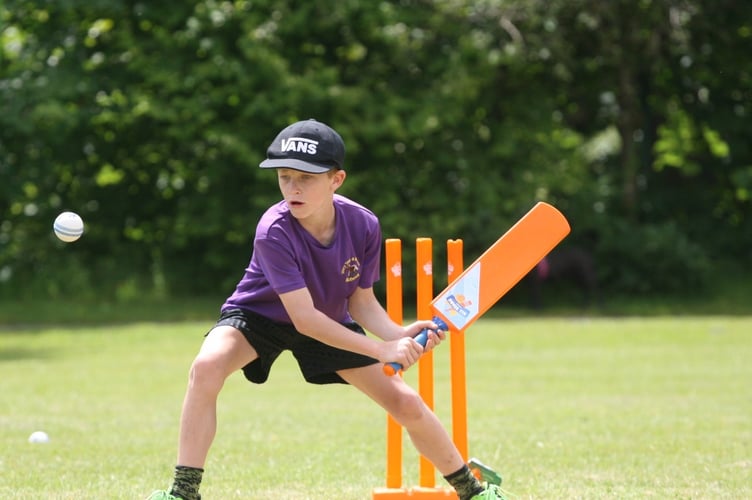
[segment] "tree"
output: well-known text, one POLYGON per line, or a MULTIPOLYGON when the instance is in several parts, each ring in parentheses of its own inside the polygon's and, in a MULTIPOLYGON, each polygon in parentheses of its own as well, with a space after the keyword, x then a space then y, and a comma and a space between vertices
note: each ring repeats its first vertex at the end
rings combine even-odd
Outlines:
POLYGON ((701 285, 708 257, 722 254, 742 260, 750 243, 749 196, 752 173, 745 123, 749 102, 750 64, 745 56, 750 35, 750 7, 724 0, 722 10, 705 0, 628 0, 403 1, 374 3, 347 0, 318 2, 194 0, 162 4, 125 1, 37 2, 18 0, 0 6, 0 218, 0 293, 57 296, 88 289, 91 297, 229 292, 251 247, 253 226, 261 211, 279 197, 274 177, 256 168, 275 132, 295 120, 315 117, 337 128, 346 139, 348 180, 343 190, 379 213, 386 237, 464 238, 467 256, 475 256, 537 200, 553 201, 573 220, 572 242, 595 245, 611 287, 625 291, 679 289, 701 285), (50 238, 50 223, 63 208, 79 211, 87 223, 87 233, 75 246, 63 247, 50 238), (661 263, 636 286, 631 276, 648 260, 661 263))

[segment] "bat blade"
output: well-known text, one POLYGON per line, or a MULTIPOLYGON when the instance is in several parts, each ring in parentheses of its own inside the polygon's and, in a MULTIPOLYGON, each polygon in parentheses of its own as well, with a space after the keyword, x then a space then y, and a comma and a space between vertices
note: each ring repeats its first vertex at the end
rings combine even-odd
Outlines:
POLYGON ((505 233, 443 291, 432 302, 433 311, 455 330, 462 331, 475 321, 489 309, 539 263, 570 231, 570 226, 565 217, 554 207, 544 202, 539 202, 505 233))
MULTIPOLYGON (((539 202, 516 223, 431 302, 435 315, 433 321, 443 330, 450 328, 461 332, 479 318, 541 261, 549 252, 570 233, 570 225, 561 212, 548 203, 539 202)), ((393 375, 403 368, 397 363, 385 363, 384 372, 388 375, 393 375)), ((424 329, 414 338, 425 347, 428 334, 424 329)))

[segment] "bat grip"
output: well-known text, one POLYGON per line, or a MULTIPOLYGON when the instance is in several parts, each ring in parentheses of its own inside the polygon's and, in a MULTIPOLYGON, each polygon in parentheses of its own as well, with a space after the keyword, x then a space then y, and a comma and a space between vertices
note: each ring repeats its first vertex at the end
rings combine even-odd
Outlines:
MULTIPOLYGON (((383 371, 387 376, 392 376, 402 371, 404 367, 400 364, 395 362, 389 362, 384 364, 383 371)), ((425 328, 413 338, 423 347, 427 345, 429 329, 425 328)), ((446 331, 450 330, 448 326, 442 319, 435 315, 432 320, 440 330, 446 331)))

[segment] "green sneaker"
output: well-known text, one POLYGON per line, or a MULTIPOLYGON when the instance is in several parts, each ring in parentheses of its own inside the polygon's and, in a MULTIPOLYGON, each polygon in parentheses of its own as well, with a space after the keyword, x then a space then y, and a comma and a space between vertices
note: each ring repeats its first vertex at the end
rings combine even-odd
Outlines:
POLYGON ((174 496, 167 491, 163 490, 157 490, 152 493, 146 500, 183 500, 179 497, 174 496))
POLYGON ((474 496, 473 496, 471 500, 506 500, 503 490, 498 486, 494 484, 489 484, 485 483, 485 488, 482 492, 474 496))

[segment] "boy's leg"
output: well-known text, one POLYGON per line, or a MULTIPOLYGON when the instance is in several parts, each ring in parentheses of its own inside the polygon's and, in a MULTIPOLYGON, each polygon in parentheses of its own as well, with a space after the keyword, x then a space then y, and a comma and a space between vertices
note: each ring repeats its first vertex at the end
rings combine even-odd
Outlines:
POLYGON ((189 381, 181 414, 176 474, 172 490, 173 494, 201 498, 196 496, 206 458, 216 432, 216 407, 217 397, 227 377, 258 357, 256 352, 244 337, 242 333, 230 326, 220 326, 213 329, 206 337, 203 344, 190 369, 189 381))
POLYGON ((363 392, 380 405, 404 427, 418 452, 427 458, 455 489, 461 499, 469 498, 483 491, 482 486, 470 471, 448 433, 434 413, 424 402, 418 393, 405 383, 401 377, 392 377, 384 376, 380 363, 364 367, 338 371, 343 379, 363 392))
POLYGON ((255 359, 258 355, 238 329, 228 326, 220 326, 213 329, 207 336, 191 367, 188 386, 185 397, 181 416, 178 458, 178 464, 198 468, 203 466, 216 431, 216 405, 217 397, 227 377, 255 359))
POLYGON ((389 377, 384 375, 380 363, 369 366, 339 371, 340 376, 349 383, 363 392, 390 413, 407 431, 416 449, 434 464, 442 475, 448 475, 456 471, 464 465, 464 460, 436 415, 427 407, 419 395, 399 377, 389 377))

